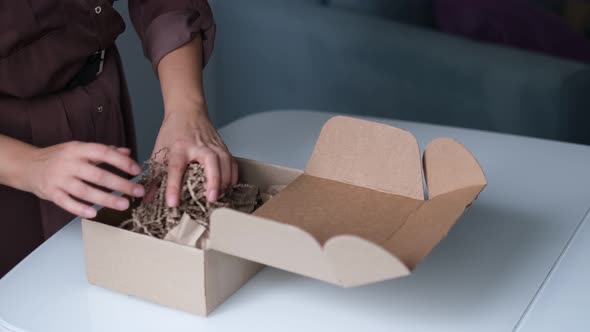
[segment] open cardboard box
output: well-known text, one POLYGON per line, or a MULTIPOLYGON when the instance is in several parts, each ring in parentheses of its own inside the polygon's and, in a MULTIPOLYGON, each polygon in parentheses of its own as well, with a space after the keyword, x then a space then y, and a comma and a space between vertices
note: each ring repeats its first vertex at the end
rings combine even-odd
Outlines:
POLYGON ((93 221, 83 220, 83 232, 87 274, 90 283, 200 315, 206 315, 238 289, 261 268, 260 263, 346 287, 361 285, 408 275, 440 241, 486 185, 486 179, 477 161, 462 145, 449 138, 436 139, 426 147, 422 164, 417 141, 409 132, 382 124, 345 117, 334 117, 325 124, 305 170, 301 171, 244 159, 239 159, 240 181, 264 188, 270 185, 287 184, 286 188, 250 215, 224 208, 215 210, 212 215, 209 248, 202 250, 148 237, 115 227, 127 218, 124 213, 103 210, 93 221), (423 170, 428 189, 429 199, 425 200, 423 170))

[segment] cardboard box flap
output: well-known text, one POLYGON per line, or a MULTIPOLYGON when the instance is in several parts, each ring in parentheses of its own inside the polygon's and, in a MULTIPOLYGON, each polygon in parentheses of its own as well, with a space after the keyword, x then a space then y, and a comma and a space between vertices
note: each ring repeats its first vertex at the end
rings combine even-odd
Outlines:
POLYGON ((386 125, 341 116, 330 119, 323 127, 312 155, 303 174, 299 174, 279 193, 250 215, 226 209, 217 209, 211 217, 210 248, 229 254, 346 287, 356 286, 407 275, 416 267, 446 234, 487 183, 483 172, 475 159, 460 143, 446 138, 434 140, 426 149, 424 161, 431 199, 424 201, 422 174, 422 164, 416 139, 408 132, 386 125))
POLYGON ((422 175, 422 170, 419 147, 415 137, 407 131, 384 124, 342 116, 336 116, 327 121, 322 129, 311 157, 305 169, 305 173, 310 175, 389 193, 396 194, 422 200, 424 197, 422 175))
POLYGON ((477 196, 484 187, 471 186, 458 190, 437 196, 427 201, 409 217, 406 223, 401 227, 388 239, 382 245, 385 249, 400 260, 411 270, 415 268, 449 232, 452 227, 464 212, 466 208, 477 196))
POLYGON ((408 268, 396 258, 378 245, 354 236, 343 235, 332 238, 322 246, 314 237, 297 227, 290 225, 278 223, 272 220, 244 214, 230 209, 222 208, 214 211, 212 215, 211 238, 211 247, 216 250, 278 268, 335 284, 346 287, 350 287, 403 276, 410 274, 408 268))
POLYGON ((262 190, 266 190, 269 186, 278 185, 285 185, 291 182, 304 172, 301 170, 262 162, 245 158, 234 157, 238 163, 238 177, 242 183, 256 184, 262 190))
POLYGON ((472 186, 483 187, 488 183, 482 169, 473 155, 461 144, 450 138, 439 138, 432 141, 425 150, 423 159, 425 176, 428 189, 428 194, 429 198, 433 198, 439 195, 472 186))
POLYGON ((461 144, 451 138, 439 138, 432 141, 425 149, 423 161, 429 199, 417 209, 399 229, 387 240, 383 243, 383 247, 396 256, 411 269, 415 268, 427 255, 446 235, 468 206, 472 203, 487 184, 483 171, 474 156, 461 144))
POLYGON ((426 201, 363 189, 335 181, 322 179, 307 175, 301 175, 278 195, 250 216, 226 208, 213 211, 211 231, 211 248, 233 255, 346 287, 356 286, 408 275, 446 235, 467 207, 482 190, 484 186, 471 186, 440 195, 426 201))
POLYGON ((417 208, 423 204, 422 200, 382 192, 304 174, 298 177, 277 195, 251 215, 224 209, 214 211, 211 218, 210 248, 219 251, 346 287, 355 286, 407 275, 409 271, 406 265, 380 245, 399 229, 417 208))

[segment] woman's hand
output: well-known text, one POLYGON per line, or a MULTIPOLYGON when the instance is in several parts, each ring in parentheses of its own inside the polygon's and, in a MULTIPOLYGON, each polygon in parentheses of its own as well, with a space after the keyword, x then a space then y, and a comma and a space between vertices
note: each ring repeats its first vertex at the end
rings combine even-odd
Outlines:
POLYGON ((69 142, 45 148, 34 149, 25 154, 22 159, 22 166, 20 171, 21 185, 19 189, 31 192, 43 199, 52 201, 57 205, 73 214, 88 218, 96 217, 96 210, 90 206, 79 201, 80 200, 118 210, 125 210, 130 206, 127 199, 95 188, 94 185, 136 197, 141 197, 144 193, 143 187, 97 166, 102 163, 110 165, 130 175, 138 175, 141 171, 139 165, 129 157, 130 151, 125 148, 117 148, 93 143, 69 142))
MULTIPOLYGON (((204 167, 206 182, 206 191, 207 199, 212 202, 217 200, 220 192, 226 189, 229 185, 237 183, 237 164, 212 125, 208 115, 203 89, 202 78, 203 54, 201 35, 197 35, 192 41, 169 53, 160 60, 157 66, 164 102, 165 116, 154 149, 154 154, 164 148, 168 149, 167 157, 168 161, 168 179, 166 191, 166 201, 168 206, 173 207, 178 206, 181 183, 187 164, 192 161, 197 161, 204 167)), ((148 188, 147 200, 152 193, 148 188)))
MULTIPOLYGON (((217 201, 220 192, 237 182, 237 163, 232 157, 224 143, 212 125, 208 117, 207 112, 187 107, 187 111, 167 111, 154 148, 154 154, 163 149, 167 149, 166 157, 168 161, 168 176, 166 192, 166 201, 168 206, 175 207, 179 205, 179 196, 183 175, 188 163, 192 161, 196 161, 203 165, 205 171, 207 199, 211 202, 217 201)), ((161 159, 165 154, 157 154, 156 158, 161 159)))

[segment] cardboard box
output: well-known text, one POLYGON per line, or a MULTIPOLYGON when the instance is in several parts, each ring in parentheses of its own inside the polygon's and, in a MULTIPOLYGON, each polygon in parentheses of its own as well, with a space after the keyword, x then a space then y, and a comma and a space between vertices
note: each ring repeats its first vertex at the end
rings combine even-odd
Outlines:
POLYGON ((93 221, 83 220, 83 231, 88 279, 93 284, 201 315, 209 313, 259 270, 260 263, 346 287, 361 285, 408 275, 440 241, 486 185, 486 179, 477 161, 462 145, 449 138, 436 139, 427 146, 422 163, 417 141, 409 132, 382 124, 345 117, 333 117, 323 128, 312 155, 304 171, 240 159, 240 181, 264 187, 271 185, 287 184, 286 188, 250 215, 224 208, 215 210, 211 217, 210 246, 205 250, 187 247, 112 227, 126 219, 123 214, 104 211, 93 221), (430 199, 425 200, 423 170, 430 199))
MULTIPOLYGON (((86 270, 88 280, 91 284, 199 315, 206 316, 258 272, 262 266, 257 263, 245 260, 213 250, 205 250, 181 245, 125 230, 117 227, 124 221, 130 218, 132 211, 121 212, 103 208, 93 220, 82 220, 82 229, 86 270)), ((300 175, 301 171, 239 158, 240 177, 243 181, 264 187, 276 184, 287 184, 300 175)))

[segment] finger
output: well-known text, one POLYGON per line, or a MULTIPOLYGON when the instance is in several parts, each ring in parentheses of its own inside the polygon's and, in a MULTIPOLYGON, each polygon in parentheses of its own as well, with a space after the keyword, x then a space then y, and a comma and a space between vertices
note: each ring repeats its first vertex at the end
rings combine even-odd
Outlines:
POLYGON ((54 196, 53 201, 54 203, 72 214, 86 218, 92 218, 96 217, 97 211, 93 208, 76 200, 69 196, 65 191, 59 190, 54 196))
POLYGON ((117 151, 124 154, 128 156, 131 154, 131 150, 128 148, 123 147, 119 147, 115 149, 117 150, 117 151))
POLYGON ((141 169, 137 163, 128 156, 104 145, 93 143, 86 143, 84 147, 83 156, 89 160, 96 163, 105 163, 113 166, 131 175, 138 175, 141 171, 141 169))
POLYGON ((168 164, 168 175, 166 187, 166 202, 169 207, 177 207, 179 204, 179 197, 180 193, 181 183, 188 161, 186 155, 182 153, 175 153, 170 156, 168 164))
MULTIPOLYGON (((114 145, 108 145, 109 148, 117 151, 118 149, 118 147, 114 145)), ((95 162, 91 161, 90 163, 95 164, 93 165, 98 165, 99 163, 100 162, 95 162)))
POLYGON ((130 155, 131 151, 129 148, 123 147, 118 147, 113 145, 109 145, 109 149, 110 148, 126 155, 130 155))
POLYGON ((142 197, 145 193, 145 188, 141 185, 116 175, 110 172, 93 165, 84 163, 86 164, 79 166, 76 176, 79 179, 111 190, 120 192, 127 195, 135 197, 142 197))
POLYGON ((99 190, 79 180, 68 183, 69 184, 63 189, 69 194, 77 198, 90 203, 99 205, 113 209, 123 211, 129 207, 129 201, 122 197, 99 190))
POLYGON ((214 150, 218 156, 220 172, 220 191, 226 191, 231 183, 232 177, 232 158, 230 154, 225 150, 219 148, 214 150))
POLYGON ((217 154, 212 150, 206 149, 208 150, 201 150, 197 151, 195 155, 191 159, 199 162, 204 167, 206 183, 206 190, 207 200, 210 202, 214 202, 218 199, 220 186, 220 171, 221 173, 220 167, 219 158, 217 154))
POLYGON ((231 169, 232 167, 231 176, 231 185, 236 185, 238 182, 238 164, 235 158, 232 158, 231 169))

